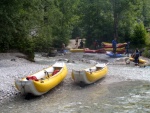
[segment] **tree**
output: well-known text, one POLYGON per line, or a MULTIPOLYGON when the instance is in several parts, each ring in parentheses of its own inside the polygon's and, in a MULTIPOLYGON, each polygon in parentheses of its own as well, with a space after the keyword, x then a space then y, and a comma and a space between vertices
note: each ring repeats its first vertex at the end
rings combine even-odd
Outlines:
MULTIPOLYGON (((119 31, 124 30, 126 29, 121 29, 121 30, 119 29, 124 27, 122 26, 126 27, 124 26, 129 26, 127 27, 126 28, 127 33, 129 33, 127 36, 130 36, 130 33, 129 31, 133 31, 131 30, 133 27, 133 25, 137 22, 135 21, 139 19, 137 17, 140 13, 141 4, 140 0, 131 0, 133 1, 127 0, 110 0, 110 1, 112 5, 112 11, 114 22, 114 37, 118 38, 119 36, 117 35, 121 35, 119 33, 119 31), (127 29, 128 28, 130 29, 127 29)), ((126 36, 125 34, 123 35, 126 36)))
POLYGON ((141 48, 145 46, 146 45, 146 41, 145 43, 147 37, 147 33, 143 23, 140 23, 136 25, 132 36, 132 42, 131 43, 137 47, 140 47, 141 48))
POLYGON ((78 5, 78 1, 80 0, 72 0, 74 1, 66 0, 43 0, 41 4, 42 4, 43 14, 43 24, 42 21, 40 27, 38 30, 38 36, 35 37, 36 46, 37 50, 42 50, 42 49, 46 50, 50 47, 60 48, 63 42, 66 46, 69 42, 69 38, 70 39, 73 28, 73 27, 76 23, 77 20, 78 22, 78 17, 75 13, 78 5), (40 42, 38 41, 41 40, 40 42), (40 40, 37 40, 38 39, 40 40), (40 43, 41 42, 43 43, 40 43))
POLYGON ((66 44, 67 45, 71 36, 73 28, 73 25, 74 27, 79 18, 77 14, 76 13, 79 2, 79 0, 57 0, 56 5, 61 14, 61 15, 58 19, 58 24, 57 22, 56 26, 53 27, 54 31, 53 33, 55 36, 55 42, 57 41, 54 46, 58 47, 63 44, 62 43, 62 42, 66 44))
POLYGON ((112 23, 113 19, 110 11, 110 7, 111 5, 109 1, 107 0, 100 0, 102 1, 96 0, 91 1, 89 0, 87 1, 81 0, 80 7, 79 6, 81 18, 82 33, 84 33, 84 37, 86 38, 86 46, 90 47, 92 44, 94 40, 98 40, 99 42, 109 40, 109 37, 112 37, 112 23))
POLYGON ((150 13, 150 1, 148 0, 142 0, 142 7, 141 11, 142 9, 141 13, 142 15, 141 19, 143 22, 145 27, 150 27, 150 15, 149 17, 150 13))

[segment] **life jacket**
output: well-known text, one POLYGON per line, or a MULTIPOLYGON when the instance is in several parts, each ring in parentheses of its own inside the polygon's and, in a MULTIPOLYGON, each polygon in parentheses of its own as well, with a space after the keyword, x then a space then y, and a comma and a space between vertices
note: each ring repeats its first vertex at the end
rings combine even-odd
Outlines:
POLYGON ((33 80, 37 81, 39 80, 35 77, 37 76, 26 76, 28 77, 25 79, 29 80, 33 80))
POLYGON ((116 40, 113 40, 112 43, 112 47, 115 48, 116 48, 117 43, 116 40))
POLYGON ((140 56, 139 52, 136 52, 135 54, 135 58, 138 58, 140 56))
POLYGON ((57 74, 60 70, 56 69, 57 70, 53 70, 55 71, 51 74, 53 75, 57 74))

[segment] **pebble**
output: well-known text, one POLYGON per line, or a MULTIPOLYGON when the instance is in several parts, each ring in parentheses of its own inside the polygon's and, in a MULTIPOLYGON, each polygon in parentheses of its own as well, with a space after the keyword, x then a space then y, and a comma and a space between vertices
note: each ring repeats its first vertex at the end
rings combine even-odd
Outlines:
MULTIPOLYGON (((19 91, 15 88, 14 82, 15 80, 19 79, 25 76, 29 75, 40 70, 47 67, 53 63, 49 61, 53 60, 55 62, 54 58, 47 58, 47 57, 43 57, 39 55, 35 55, 35 61, 37 61, 37 62, 31 62, 26 60, 26 59, 20 58, 14 56, 16 56, 16 53, 11 53, 12 54, 6 55, 3 53, 3 55, 0 55, 0 66, 1 68, 0 68, 1 77, 0 77, 1 84, 0 85, 2 86, 0 87, 0 94, 2 95, 0 96, 0 105, 3 102, 4 99, 14 96, 14 95, 21 95, 21 93, 19 93, 19 91), (41 64, 38 61, 44 60, 43 61, 47 62, 45 64, 41 64), (14 60, 11 59, 15 59, 15 63, 14 60)), ((136 76, 136 79, 144 79, 144 80, 150 79, 150 77, 148 77, 146 78, 145 74, 148 74, 149 73, 150 74, 150 71, 147 70, 145 73, 143 72, 143 70, 141 70, 142 68, 135 68, 134 66, 133 68, 128 68, 127 66, 126 68, 123 68, 120 66, 109 65, 111 63, 115 60, 106 56, 105 54, 97 55, 96 54, 85 54, 85 53, 73 53, 70 55, 67 54, 63 56, 56 56, 55 59, 62 59, 69 62, 71 66, 73 63, 78 63, 78 62, 93 63, 93 64, 96 63, 98 61, 92 60, 92 59, 98 59, 99 61, 109 61, 109 65, 109 70, 113 70, 113 71, 109 71, 109 74, 107 76, 114 78, 114 77, 120 77, 121 79, 120 80, 122 80, 123 77, 125 77, 125 79, 124 80, 132 80, 135 79, 135 76, 134 75, 139 75, 139 72, 140 74, 144 74, 142 76, 136 76), (134 73, 132 75, 129 75, 129 72, 134 73), (119 68, 121 68, 121 71, 118 71, 119 68), (65 58, 62 58, 62 57, 65 57, 65 58)), ((70 66, 70 67, 68 67, 69 72, 71 72, 72 69, 74 68, 70 66)), ((147 68, 145 69, 146 70, 147 68)))

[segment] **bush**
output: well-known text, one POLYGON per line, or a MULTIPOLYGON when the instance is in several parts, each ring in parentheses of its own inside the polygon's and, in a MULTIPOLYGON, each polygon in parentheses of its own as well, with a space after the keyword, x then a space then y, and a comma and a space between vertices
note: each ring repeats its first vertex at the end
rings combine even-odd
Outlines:
POLYGON ((144 27, 143 23, 139 23, 141 24, 136 25, 134 29, 134 31, 131 38, 132 43, 134 46, 143 48, 144 47, 146 43, 145 40, 146 40, 148 35, 147 34, 146 29, 144 27))
POLYGON ((32 39, 33 38, 25 38, 22 40, 21 41, 18 45, 19 45, 18 48, 20 52, 22 52, 27 55, 27 59, 31 61, 34 61, 34 43, 32 39))
POLYGON ((150 49, 146 48, 143 53, 143 56, 149 58, 150 58, 150 49))

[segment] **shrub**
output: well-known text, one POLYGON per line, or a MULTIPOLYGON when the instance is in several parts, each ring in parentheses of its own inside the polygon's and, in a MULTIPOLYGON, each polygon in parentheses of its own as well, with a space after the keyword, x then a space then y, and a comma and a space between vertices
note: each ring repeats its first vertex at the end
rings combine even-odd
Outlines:
POLYGON ((150 49, 146 48, 143 53, 143 56, 149 58, 150 58, 150 49))
POLYGON ((19 45, 18 43, 18 48, 20 52, 22 52, 27 55, 27 59, 31 61, 34 61, 34 43, 32 39, 33 38, 31 38, 27 37, 29 38, 25 38, 21 40, 19 41, 21 41, 19 45))
POLYGON ((143 23, 139 23, 141 24, 136 25, 134 29, 134 31, 131 38, 132 43, 134 46, 143 48, 145 45, 146 44, 145 41, 147 37, 147 33, 145 28, 144 27, 143 23))

